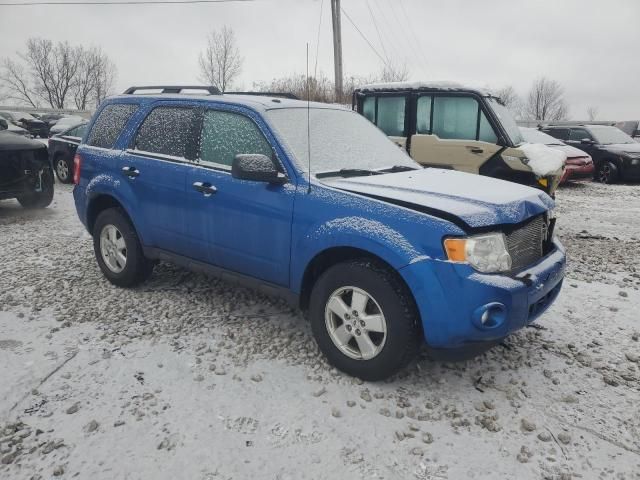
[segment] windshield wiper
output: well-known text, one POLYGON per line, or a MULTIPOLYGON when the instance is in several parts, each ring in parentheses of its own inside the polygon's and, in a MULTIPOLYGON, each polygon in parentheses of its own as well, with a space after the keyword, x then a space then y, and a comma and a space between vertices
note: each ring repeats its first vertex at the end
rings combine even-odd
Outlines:
POLYGON ((403 172, 408 171, 419 170, 419 168, 405 165, 396 165, 394 166, 378 170, 380 172, 390 173, 403 172))
POLYGON ((365 176, 378 175, 382 172, 372 170, 351 168, 345 168, 335 171, 330 171, 317 173, 315 177, 321 178, 333 176, 341 176, 345 177, 356 176, 365 176))

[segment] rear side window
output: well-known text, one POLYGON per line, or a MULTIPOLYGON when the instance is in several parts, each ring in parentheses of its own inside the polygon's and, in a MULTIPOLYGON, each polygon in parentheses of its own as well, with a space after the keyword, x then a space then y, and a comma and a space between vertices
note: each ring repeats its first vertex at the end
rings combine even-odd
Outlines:
POLYGON ((569 130, 567 129, 543 129, 543 133, 544 132, 556 138, 563 140, 567 140, 568 138, 569 130))
POLYGON ((236 155, 241 154, 263 154, 273 159, 272 148, 255 123, 248 117, 234 113, 211 110, 207 110, 204 115, 200 145, 200 163, 219 165, 230 167, 236 155))
POLYGON ((194 110, 190 108, 164 107, 157 107, 146 117, 139 129, 135 141, 135 150, 182 158, 186 158, 187 149, 192 139, 192 126, 194 119, 194 110))
POLYGON ((67 136, 82 138, 86 130, 88 124, 84 124, 74 128, 67 133, 67 136))
POLYGON ((125 125, 133 114, 138 109, 138 104, 112 104, 106 106, 100 113, 93 125, 87 144, 92 146, 109 149, 113 147, 121 132, 125 125))
POLYGON ((406 136, 405 119, 406 100, 405 96, 382 96, 378 97, 372 96, 364 99, 361 114, 375 124, 388 136, 406 136))
POLYGON ((592 138, 588 131, 585 129, 577 128, 579 129, 571 129, 569 136, 569 140, 575 141, 579 141, 583 139, 590 139, 592 138))
POLYGON ((431 120, 432 96, 422 96, 418 98, 417 105, 417 113, 416 132, 419 134, 430 134, 431 130, 431 120))

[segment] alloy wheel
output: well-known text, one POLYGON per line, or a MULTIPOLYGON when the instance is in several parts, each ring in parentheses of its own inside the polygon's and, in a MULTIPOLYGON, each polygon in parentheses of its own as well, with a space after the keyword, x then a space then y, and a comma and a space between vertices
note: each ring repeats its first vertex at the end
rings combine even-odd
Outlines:
POLYGON ((344 355, 357 360, 370 360, 379 354, 383 349, 387 336, 387 326, 385 317, 377 301, 368 293, 362 289, 352 286, 348 286, 336 290, 330 295, 325 308, 325 324, 330 337, 334 344, 344 355))
POLYGON ((56 164, 56 171, 58 175, 58 176, 61 180, 66 181, 69 177, 69 168, 67 163, 65 159, 59 158, 56 164))
POLYGON ((121 273, 126 266, 127 260, 127 250, 125 241, 121 233, 118 228, 111 224, 103 226, 100 236, 100 249, 103 261, 110 270, 115 273, 121 273))

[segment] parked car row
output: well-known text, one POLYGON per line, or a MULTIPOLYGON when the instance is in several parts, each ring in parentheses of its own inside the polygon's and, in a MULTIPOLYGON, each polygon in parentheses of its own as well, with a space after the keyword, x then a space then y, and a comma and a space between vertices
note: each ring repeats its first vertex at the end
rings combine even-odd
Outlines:
POLYGON ((8 122, 8 129, 21 135, 45 138, 59 133, 73 126, 85 121, 82 117, 75 115, 71 115, 51 113, 42 114, 12 111, 0 111, 0 117, 8 122))

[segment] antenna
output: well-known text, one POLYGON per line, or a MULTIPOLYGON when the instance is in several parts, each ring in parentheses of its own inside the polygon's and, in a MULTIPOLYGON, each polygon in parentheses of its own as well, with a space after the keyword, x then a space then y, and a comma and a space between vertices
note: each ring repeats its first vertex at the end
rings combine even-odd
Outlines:
POLYGON ((307 79, 306 77, 307 85, 307 126, 308 148, 308 189, 307 193, 310 193, 311 187, 311 154, 310 131, 310 93, 309 70, 309 44, 307 41, 306 48, 306 65, 307 79))

